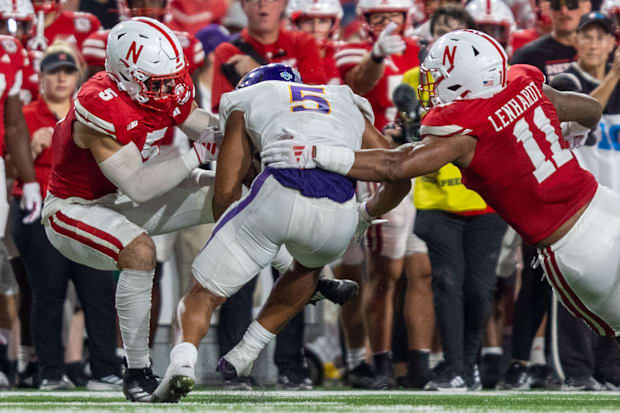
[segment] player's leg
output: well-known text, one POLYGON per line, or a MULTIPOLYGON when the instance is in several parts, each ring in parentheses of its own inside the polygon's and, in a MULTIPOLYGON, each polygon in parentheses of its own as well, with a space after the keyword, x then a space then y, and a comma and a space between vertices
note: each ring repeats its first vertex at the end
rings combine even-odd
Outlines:
POLYGON ((431 267, 426 244, 411 232, 408 240, 407 253, 405 257, 405 271, 407 278, 407 287, 404 306, 404 314, 408 338, 408 364, 406 385, 416 388, 422 388, 431 379, 429 358, 435 329, 435 317, 431 284, 431 267))
POLYGON ((407 197, 395 208, 383 216, 388 222, 370 228, 367 235, 368 267, 369 282, 368 287, 368 302, 365 310, 368 326, 370 347, 373 354, 374 367, 378 379, 375 384, 374 388, 383 388, 390 387, 395 385, 390 355, 392 339, 392 329, 394 314, 394 299, 396 284, 403 271, 407 240, 413 226, 414 210, 411 199, 407 197))
POLYGON ((219 361, 218 367, 225 377, 236 374, 243 375, 247 373, 261 349, 268 344, 275 335, 305 304, 304 299, 308 299, 314 289, 307 289, 316 284, 320 268, 342 256, 354 232, 357 217, 354 199, 341 204, 323 198, 319 199, 307 198, 294 191, 286 189, 288 193, 293 193, 295 200, 291 215, 292 217, 285 234, 287 248, 295 259, 293 266, 283 274, 274 287, 267 302, 256 320, 251 324, 242 341, 219 361), (310 234, 305 228, 315 228, 310 234))
POLYGON ((177 309, 177 318, 180 325, 179 342, 170 352, 170 363, 162 382, 155 392, 156 401, 174 402, 191 390, 195 380, 194 367, 197 357, 197 348, 201 340, 208 331, 211 315, 214 309, 242 287, 266 266, 270 264, 277 255, 287 230, 294 199, 287 193, 283 194, 279 192, 280 186, 273 177, 269 177, 260 185, 254 185, 249 193, 230 207, 217 223, 209 240, 194 261, 192 268, 193 284, 180 302, 177 309))
POLYGON ((367 280, 365 279, 364 264, 365 259, 363 246, 352 239, 339 264, 334 269, 335 278, 348 278, 358 283, 360 287, 359 295, 349 302, 343 305, 340 310, 340 323, 344 337, 347 377, 348 381, 352 386, 365 388, 371 386, 375 378, 374 373, 366 361, 367 357, 367 343, 368 337, 364 310, 367 287, 367 280))
POLYGON ((149 401, 158 380, 151 372, 148 346, 149 318, 151 303, 151 294, 155 265, 155 245, 144 229, 131 222, 121 213, 110 208, 110 206, 119 207, 112 196, 95 205, 66 204, 62 199, 50 203, 43 216, 49 220, 46 230, 49 241, 63 254, 73 261, 96 269, 107 270, 121 269, 116 290, 116 305, 121 333, 123 339, 128 367, 125 374, 124 393, 131 401, 149 401))
POLYGON ((607 253, 620 248, 620 218, 614 211, 620 200, 620 196, 606 187, 600 185, 590 204, 574 226, 562 239, 549 247, 539 250, 539 255, 547 278, 557 296, 569 312, 582 319, 599 335, 616 336, 620 331, 620 302, 617 298, 620 294, 620 255, 607 253))

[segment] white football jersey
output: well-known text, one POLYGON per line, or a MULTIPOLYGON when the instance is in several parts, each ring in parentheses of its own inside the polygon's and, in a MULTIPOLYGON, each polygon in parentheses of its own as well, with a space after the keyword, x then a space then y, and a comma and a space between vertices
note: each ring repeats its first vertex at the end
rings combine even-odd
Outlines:
POLYGON ((328 144, 332 146, 343 146, 355 150, 360 149, 362 137, 365 127, 364 116, 373 124, 374 118, 371 106, 366 99, 357 95, 346 85, 309 85, 280 81, 265 81, 224 94, 221 99, 220 108, 220 129, 224 132, 227 119, 234 110, 244 112, 245 128, 253 143, 255 150, 260 152, 264 146, 279 139, 282 135, 282 130, 286 128, 306 141, 315 144, 328 144))

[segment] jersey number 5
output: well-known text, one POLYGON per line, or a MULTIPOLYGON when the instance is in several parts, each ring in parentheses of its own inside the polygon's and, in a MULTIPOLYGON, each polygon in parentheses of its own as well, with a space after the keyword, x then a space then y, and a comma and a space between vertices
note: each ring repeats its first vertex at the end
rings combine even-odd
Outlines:
POLYGON ((322 87, 316 87, 292 85, 289 86, 290 94, 291 110, 292 112, 305 111, 310 111, 325 114, 329 114, 331 110, 329 102, 321 95, 325 95, 325 89, 322 87))
POLYGON ((530 127, 523 117, 514 126, 513 132, 518 142, 522 143, 524 148, 534 167, 533 173, 538 182, 541 183, 554 173, 555 171, 574 157, 571 151, 562 149, 559 142, 559 138, 549 120, 544 113, 543 108, 539 107, 535 109, 533 120, 535 127, 545 134, 546 139, 550 144, 552 155, 550 159, 547 158, 534 138, 530 127))

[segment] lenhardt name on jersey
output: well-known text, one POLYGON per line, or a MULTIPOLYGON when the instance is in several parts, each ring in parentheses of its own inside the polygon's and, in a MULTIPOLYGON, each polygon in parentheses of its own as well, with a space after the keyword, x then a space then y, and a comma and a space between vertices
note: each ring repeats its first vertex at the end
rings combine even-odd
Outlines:
POLYGON ((542 96, 541 91, 536 87, 534 82, 532 81, 519 92, 516 97, 512 98, 505 104, 488 117, 496 132, 499 132, 514 121, 526 110, 537 102, 542 96))

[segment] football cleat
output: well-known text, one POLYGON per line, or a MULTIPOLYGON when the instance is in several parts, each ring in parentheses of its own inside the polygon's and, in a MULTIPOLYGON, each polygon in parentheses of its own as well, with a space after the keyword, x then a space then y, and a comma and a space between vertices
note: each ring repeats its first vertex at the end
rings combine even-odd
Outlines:
POLYGON ((196 380, 193 366, 189 365, 178 365, 170 364, 167 369, 163 378, 153 393, 153 402, 160 403, 177 403, 181 398, 186 396, 192 390, 196 380))
POLYGON ((153 374, 151 367, 145 367, 147 368, 134 369, 126 368, 123 379, 123 392, 127 399, 132 402, 151 402, 153 398, 153 394, 159 383, 159 377, 153 374))
POLYGON ((314 293, 308 303, 314 305, 319 301, 326 299, 336 304, 340 304, 341 305, 353 299, 359 292, 359 286, 357 282, 345 279, 344 280, 330 279, 324 277, 320 277, 314 293))

